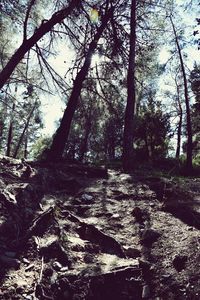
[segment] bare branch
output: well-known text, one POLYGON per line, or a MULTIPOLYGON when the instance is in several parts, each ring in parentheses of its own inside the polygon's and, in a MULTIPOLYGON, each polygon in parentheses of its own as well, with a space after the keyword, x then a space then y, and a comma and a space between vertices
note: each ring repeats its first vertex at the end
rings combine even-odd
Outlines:
POLYGON ((23 36, 23 41, 27 40, 27 28, 29 16, 32 8, 36 1, 37 0, 31 0, 28 6, 28 8, 26 14, 24 23, 23 36))

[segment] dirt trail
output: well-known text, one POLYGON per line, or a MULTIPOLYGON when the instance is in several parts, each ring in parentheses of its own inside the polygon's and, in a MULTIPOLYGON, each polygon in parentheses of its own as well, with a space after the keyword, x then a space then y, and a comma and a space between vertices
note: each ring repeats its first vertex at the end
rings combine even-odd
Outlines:
POLYGON ((200 286, 199 224, 200 179, 184 179, 180 180, 161 178, 150 176, 140 176, 124 174, 118 171, 102 169, 64 163, 51 164, 39 163, 26 163, 1 157, 0 164, 1 169, 0 178, 0 209, 1 213, 0 226, 0 252, 1 278, 0 299, 84 299, 88 300, 127 299, 200 299, 200 286))

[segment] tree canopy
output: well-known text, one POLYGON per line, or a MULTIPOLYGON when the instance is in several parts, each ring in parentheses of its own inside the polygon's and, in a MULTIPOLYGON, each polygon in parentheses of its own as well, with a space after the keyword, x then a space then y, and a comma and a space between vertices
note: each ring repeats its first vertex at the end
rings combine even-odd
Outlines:
POLYGON ((188 169, 192 169, 192 159, 196 154, 196 144, 198 144, 198 126, 199 68, 197 62, 192 70, 189 66, 194 62, 188 54, 192 46, 195 52, 195 44, 191 46, 193 30, 188 20, 189 13, 197 8, 197 4, 192 1, 180 3, 174 0, 164 1, 124 1, 120 0, 110 1, 84 1, 72 0, 63 2, 59 0, 53 1, 22 0, 15 2, 1 0, 0 33, 0 56, 1 60, 0 89, 1 152, 9 156, 33 158, 32 154, 47 159, 59 159, 63 157, 96 163, 122 160, 124 171, 130 171, 134 168, 138 155, 144 159, 150 160, 171 155, 171 149, 174 148, 174 155, 178 160, 186 148, 186 164, 188 169), (46 122, 43 117, 45 99, 60 99, 67 105, 54 133, 50 132, 48 137, 41 137, 42 131, 46 122), (186 136, 187 142, 182 151, 181 144, 186 136), (163 62, 162 53, 167 54, 163 62), (41 145, 41 141, 44 141, 45 148, 41 145))

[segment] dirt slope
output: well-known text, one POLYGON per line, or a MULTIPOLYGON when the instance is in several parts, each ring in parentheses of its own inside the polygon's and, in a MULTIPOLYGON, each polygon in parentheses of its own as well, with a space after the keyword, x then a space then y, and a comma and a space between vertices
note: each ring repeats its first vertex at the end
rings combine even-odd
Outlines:
POLYGON ((150 174, 145 176, 127 175, 115 170, 107 170, 62 162, 56 164, 40 163, 27 163, 0 157, 0 278, 1 282, 0 299, 85 299, 89 300, 134 299, 200 299, 200 254, 199 250, 200 238, 199 234, 200 220, 199 206, 200 200, 200 179, 170 179, 154 177, 150 174))

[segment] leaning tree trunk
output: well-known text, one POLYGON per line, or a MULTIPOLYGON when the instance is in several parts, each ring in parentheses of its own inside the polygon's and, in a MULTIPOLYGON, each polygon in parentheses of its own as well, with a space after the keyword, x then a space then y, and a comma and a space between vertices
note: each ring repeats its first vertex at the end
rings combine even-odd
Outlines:
POLYGON ((97 46, 99 40, 109 20, 113 12, 113 8, 109 9, 107 14, 103 17, 101 26, 97 29, 97 33, 95 34, 94 38, 90 44, 85 59, 84 63, 81 69, 78 73, 74 82, 72 92, 59 127, 56 132, 54 136, 52 144, 47 155, 47 159, 54 160, 62 158, 65 146, 68 139, 70 129, 72 120, 77 107, 82 87, 83 82, 87 76, 91 63, 92 56, 97 46))
POLYGON ((133 163, 132 158, 133 160, 133 126, 136 100, 135 85, 135 58, 136 50, 135 52, 136 40, 136 0, 132 0, 131 7, 131 12, 130 35, 130 40, 129 61, 128 65, 127 84, 127 102, 125 112, 124 132, 123 139, 123 153, 122 157, 123 167, 124 171, 130 171, 132 167, 133 163))
POLYGON ((184 64, 181 50, 178 37, 176 31, 175 25, 174 25, 172 17, 170 15, 170 19, 172 26, 175 38, 177 48, 179 57, 182 74, 183 78, 184 88, 185 102, 186 106, 186 110, 187 128, 187 150, 186 167, 188 172, 191 172, 193 167, 192 162, 192 126, 191 121, 190 106, 188 92, 188 87, 186 75, 185 68, 184 64))
POLYGON ((176 159, 179 159, 180 157, 181 140, 182 130, 182 112, 181 110, 178 124, 177 135, 177 142, 176 155, 176 159))
POLYGON ((48 21, 42 22, 41 26, 36 30, 35 31, 33 35, 28 39, 24 35, 24 39, 21 45, 16 51, 10 59, 6 65, 0 73, 0 89, 2 88, 9 78, 16 67, 24 56, 41 38, 47 33, 57 24, 61 22, 68 16, 69 16, 73 9, 74 9, 80 5, 81 1, 79 0, 72 0, 69 5, 65 8, 53 14, 52 16, 48 21))
POLYGON ((176 155, 176 159, 179 159, 180 155, 181 142, 182 130, 182 126, 183 114, 182 107, 180 99, 180 95, 179 88, 177 81, 175 80, 176 81, 177 93, 177 98, 179 114, 179 119, 177 133, 177 142, 176 155))

